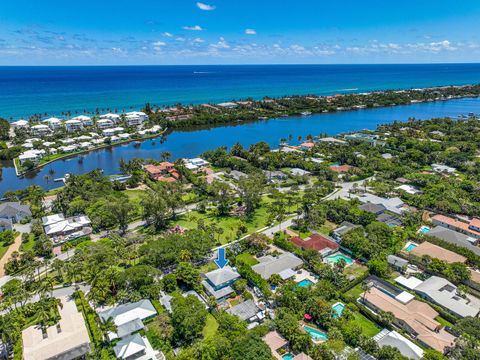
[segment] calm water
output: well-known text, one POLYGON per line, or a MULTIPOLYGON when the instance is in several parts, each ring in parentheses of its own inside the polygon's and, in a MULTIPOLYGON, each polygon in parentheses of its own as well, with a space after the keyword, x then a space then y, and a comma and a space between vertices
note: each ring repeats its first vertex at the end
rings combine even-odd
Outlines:
POLYGON ((184 132, 173 132, 162 145, 158 139, 143 142, 139 148, 135 148, 133 143, 117 147, 95 151, 82 156, 83 162, 79 163, 78 158, 57 161, 42 169, 37 174, 31 174, 29 178, 18 179, 12 167, 3 167, 3 179, 0 183, 0 193, 10 190, 20 189, 32 184, 38 184, 47 189, 56 187, 60 184, 43 180, 51 168, 55 172, 54 177, 61 177, 66 173, 80 174, 99 168, 104 169, 106 175, 118 173, 118 166, 120 159, 128 160, 136 157, 160 159, 160 152, 169 151, 173 159, 197 156, 203 152, 221 146, 230 146, 237 142, 241 143, 245 146, 263 140, 276 148, 280 139, 291 135, 296 139, 299 135, 304 136, 309 134, 316 135, 322 133, 333 135, 344 132, 365 129, 374 129, 377 125, 398 120, 405 121, 410 117, 421 119, 446 116, 454 117, 471 112, 480 113, 480 98, 455 100, 444 102, 426 103, 403 106, 324 114, 302 117, 281 118, 210 129, 184 132))
POLYGON ((186 103, 218 102, 249 97, 260 98, 264 96, 276 96, 298 94, 316 94, 320 95, 388 89, 412 88, 473 83, 480 83, 480 64, 426 64, 422 65, 267 65, 235 66, 162 66, 88 67, 0 67, 0 117, 16 119, 34 114, 45 114, 61 116, 64 111, 80 112, 93 111, 98 108, 116 110, 139 109, 147 102, 159 105, 168 105, 180 102, 186 103))

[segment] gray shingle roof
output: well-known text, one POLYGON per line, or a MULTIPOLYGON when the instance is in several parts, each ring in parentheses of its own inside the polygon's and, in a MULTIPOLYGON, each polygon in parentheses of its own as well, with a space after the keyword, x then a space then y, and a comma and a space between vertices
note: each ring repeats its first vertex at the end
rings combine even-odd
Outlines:
POLYGON ((25 217, 33 215, 32 214, 28 205, 23 205, 19 202, 7 202, 3 203, 0 203, 0 217, 4 217, 9 218, 16 216, 17 216, 19 213, 21 217, 25 217))
POLYGON ((427 233, 428 236, 433 236, 445 241, 456 245, 462 247, 469 249, 477 255, 480 256, 480 248, 476 246, 472 245, 472 243, 467 239, 472 239, 468 236, 450 229, 445 228, 441 226, 437 226, 427 233))
POLYGON ((212 296, 217 300, 228 296, 234 292, 234 290, 229 286, 224 287, 218 290, 215 290, 208 281, 204 280, 202 283, 207 293, 212 296))
POLYGON ((359 206, 360 209, 371 213, 378 214, 386 210, 385 206, 384 206, 380 204, 375 204, 368 202, 359 206))
POLYGON ((258 259, 259 263, 251 267, 258 274, 264 279, 269 279, 271 275, 280 273, 285 270, 289 269, 293 269, 303 264, 303 261, 294 255, 290 253, 285 253, 276 258, 269 255, 262 257, 258 259))
POLYGON ((109 309, 99 313, 100 318, 104 321, 111 317, 116 323, 115 319, 125 314, 130 313, 129 316, 125 316, 126 321, 121 323, 123 323, 139 318, 142 320, 147 318, 157 313, 151 302, 147 299, 144 299, 134 303, 128 303, 120 305, 114 308, 109 309))
POLYGON ((400 267, 407 266, 409 262, 406 260, 397 256, 393 255, 388 255, 387 260, 388 263, 392 265, 400 267))
POLYGON ((210 272, 206 273, 205 276, 214 286, 218 286, 225 283, 238 278, 241 276, 229 266, 225 266, 224 268, 220 268, 210 272))
POLYGON ((238 316, 239 318, 243 320, 247 320, 255 316, 259 311, 259 309, 253 300, 247 300, 225 311, 230 314, 238 316))

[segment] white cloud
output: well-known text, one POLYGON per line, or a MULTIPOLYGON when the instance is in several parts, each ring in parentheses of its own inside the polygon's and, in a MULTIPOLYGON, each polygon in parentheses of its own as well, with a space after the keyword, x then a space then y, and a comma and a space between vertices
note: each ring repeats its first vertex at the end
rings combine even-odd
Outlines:
POLYGON ((216 6, 206 4, 201 2, 197 2, 196 5, 200 10, 207 11, 212 11, 216 9, 216 6))
POLYGON ((154 48, 154 50, 159 51, 161 51, 162 47, 166 45, 166 43, 162 41, 157 41, 153 43, 152 44, 154 48))
POLYGON ((196 38, 192 40, 194 41, 192 42, 197 43, 202 43, 206 41, 201 38, 196 38))
POLYGON ((230 47, 230 46, 223 37, 220 37, 218 42, 215 44, 210 44, 210 47, 214 49, 229 49, 230 47))
POLYGON ((196 25, 192 26, 184 26, 183 28, 184 30, 195 31, 201 31, 205 30, 201 27, 202 26, 196 25))
POLYGON ((168 32, 164 32, 162 35, 166 37, 173 37, 173 34, 172 34, 168 32))
POLYGON ((245 34, 248 35, 256 35, 257 33, 255 29, 245 29, 245 34))

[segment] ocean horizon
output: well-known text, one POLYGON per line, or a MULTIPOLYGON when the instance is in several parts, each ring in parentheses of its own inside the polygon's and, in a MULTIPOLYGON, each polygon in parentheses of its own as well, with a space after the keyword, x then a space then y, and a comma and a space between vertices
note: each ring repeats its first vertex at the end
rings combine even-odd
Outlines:
POLYGON ((92 113, 96 111, 124 111, 141 109, 147 102, 159 106, 170 106, 178 103, 187 104, 212 103, 249 98, 275 97, 293 95, 332 95, 340 93, 352 93, 382 90, 394 90, 480 83, 480 63, 445 63, 441 64, 373 64, 351 65, 278 65, 157 65, 31 66, 0 66, 0 116, 13 121, 35 115, 64 117, 68 111, 73 114, 92 113))

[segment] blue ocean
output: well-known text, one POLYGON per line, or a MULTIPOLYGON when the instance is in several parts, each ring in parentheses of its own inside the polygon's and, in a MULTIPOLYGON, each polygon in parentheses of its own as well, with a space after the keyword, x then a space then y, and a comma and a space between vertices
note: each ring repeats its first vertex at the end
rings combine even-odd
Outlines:
POLYGON ((16 119, 37 114, 61 116, 65 112, 70 111, 74 113, 92 112, 97 109, 117 111, 142 108, 146 102, 158 105, 168 105, 183 103, 219 102, 250 97, 255 98, 299 94, 315 94, 320 95, 390 89, 404 89, 445 85, 457 85, 471 83, 480 83, 480 64, 424 64, 420 65, 264 65, 180 66, 114 66, 62 67, 0 67, 0 117, 16 119))

